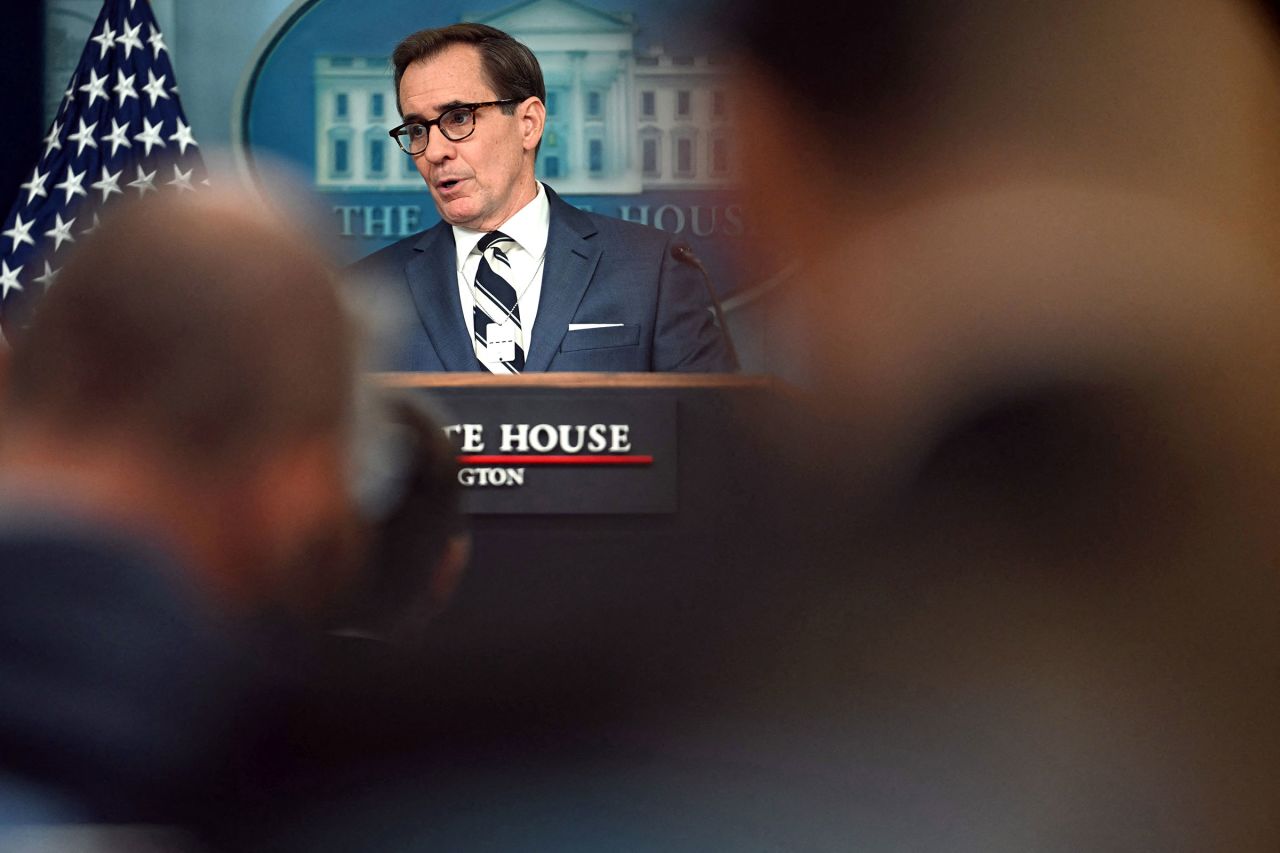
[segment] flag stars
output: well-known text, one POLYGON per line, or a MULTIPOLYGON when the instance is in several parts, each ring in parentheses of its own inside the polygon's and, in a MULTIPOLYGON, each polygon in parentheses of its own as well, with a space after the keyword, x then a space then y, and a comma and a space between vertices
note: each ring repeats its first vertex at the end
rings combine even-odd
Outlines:
POLYGON ((46 292, 55 282, 57 276, 61 268, 52 268, 46 259, 44 262, 44 273, 33 280, 42 286, 46 292))
POLYGON ((101 138, 104 143, 112 143, 111 156, 114 157, 120 147, 131 148, 131 144, 127 138, 127 134, 130 122, 126 121, 125 125, 120 125, 114 117, 112 119, 112 129, 110 133, 101 138))
POLYGON ((74 168, 69 167, 67 176, 63 182, 55 185, 55 188, 64 190, 65 195, 64 200, 64 204, 69 203, 73 196, 78 195, 82 195, 87 197, 87 192, 83 189, 82 184, 85 174, 84 172, 79 173, 75 172, 74 168))
POLYGON ((60 136, 63 126, 56 120, 55 120, 49 134, 45 138, 46 154, 56 149, 61 149, 61 141, 60 136))
POLYGON ((76 141, 78 145, 77 152, 77 156, 83 153, 85 146, 97 148, 97 143, 92 134, 96 128, 97 122, 86 126, 82 117, 79 121, 79 130, 68 135, 68 141, 76 141))
POLYGON ((21 244, 26 243, 34 246, 35 242, 30 235, 30 231, 34 223, 34 219, 30 221, 24 222, 20 214, 15 214, 14 225, 9 229, 2 232, 3 236, 8 237, 12 240, 10 254, 14 253, 21 244))
POLYGON ((91 188, 98 190, 102 193, 102 197, 101 201, 105 203, 111 194, 124 194, 118 184, 123 169, 117 171, 112 174, 105 166, 102 171, 102 177, 97 181, 91 184, 91 188))
POLYGON ((151 107, 154 107, 158 99, 169 99, 169 94, 165 89, 165 82, 168 76, 162 74, 157 80, 152 69, 147 68, 148 83, 141 88, 149 95, 151 107))
POLYGON ((55 241, 54 251, 59 250, 64 242, 74 242, 74 238, 71 235, 71 228, 75 221, 75 216, 68 221, 63 221, 60 211, 55 214, 55 227, 45 232, 45 236, 50 237, 55 241))
POLYGON ((157 59, 161 51, 167 51, 167 47, 164 42, 161 32, 153 25, 149 25, 150 35, 146 42, 151 46, 153 53, 153 59, 157 59))
POLYGON ((0 299, 7 298, 11 290, 21 291, 23 289, 18 280, 18 276, 24 267, 20 266, 10 270, 6 260, 0 260, 0 299))
POLYGON ((117 95, 119 99, 119 105, 123 106, 125 102, 128 98, 136 98, 138 97, 134 82, 137 75, 132 74, 127 77, 123 74, 123 69, 117 69, 117 81, 113 87, 113 90, 117 95))
POLYGON ((145 2, 110 0, 111 22, 105 12, 84 46, 83 63, 66 84, 64 98, 47 130, 35 169, 17 192, 13 211, 0 232, 0 311, 7 321, 12 298, 33 300, 60 280, 60 260, 100 226, 99 205, 111 205, 114 195, 127 196, 132 187, 140 198, 150 193, 193 192, 210 183, 199 161, 200 147, 181 109, 173 69, 157 60, 171 51, 145 2))
POLYGON ((120 35, 117 39, 117 43, 124 49, 124 53, 126 60, 130 58, 132 49, 142 49, 142 41, 137 37, 143 24, 139 23, 131 28, 122 24, 122 31, 120 35))
POLYGON ((163 119, 159 122, 153 125, 149 119, 143 118, 144 130, 134 136, 133 139, 142 143, 146 146, 145 156, 150 156, 151 152, 153 146, 166 147, 166 144, 161 137, 161 132, 163 125, 163 119))
POLYGON ((191 183, 191 177, 195 167, 184 172, 180 170, 177 164, 173 164, 174 178, 165 183, 170 186, 174 186, 181 191, 195 191, 191 183))
POLYGON ((20 188, 28 190, 28 194, 26 204, 29 205, 35 197, 47 197, 47 191, 44 186, 51 173, 41 173, 38 165, 37 166, 30 181, 22 184, 20 188))
POLYGON ((137 188, 140 196, 145 196, 147 191, 157 192, 154 182, 154 178, 156 174, 156 169, 149 173, 145 173, 141 164, 136 166, 137 172, 137 178, 129 183, 129 186, 137 188))
POLYGON ((95 69, 91 68, 89 82, 79 87, 79 90, 87 93, 89 99, 88 106, 92 107, 98 98, 108 99, 104 88, 108 78, 104 76, 99 77, 95 69))
POLYGON ((185 124, 181 118, 176 119, 177 128, 174 134, 167 137, 170 141, 176 141, 180 147, 180 153, 184 155, 187 145, 198 146, 192 134, 190 126, 185 124))
POLYGON ((92 37, 91 41, 99 44, 100 48, 100 52, 99 59, 102 59, 111 49, 115 42, 116 33, 112 29, 108 22, 104 27, 103 31, 96 36, 92 37))

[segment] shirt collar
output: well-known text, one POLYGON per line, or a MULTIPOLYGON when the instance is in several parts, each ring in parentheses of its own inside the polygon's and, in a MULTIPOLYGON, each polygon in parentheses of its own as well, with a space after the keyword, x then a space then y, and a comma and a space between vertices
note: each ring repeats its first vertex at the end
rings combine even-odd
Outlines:
MULTIPOLYGON (((541 258, 545 251, 549 233, 550 207, 546 192, 541 182, 537 182, 537 191, 535 197, 496 229, 502 232, 512 239, 535 259, 541 258)), ((460 270, 468 256, 472 254, 481 238, 488 232, 475 230, 459 226, 452 226, 457 256, 457 265, 460 270)))

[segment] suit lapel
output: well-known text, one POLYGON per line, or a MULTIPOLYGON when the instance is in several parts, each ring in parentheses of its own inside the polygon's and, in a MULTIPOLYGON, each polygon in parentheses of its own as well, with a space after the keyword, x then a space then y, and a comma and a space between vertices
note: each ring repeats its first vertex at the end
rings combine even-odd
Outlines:
POLYGON ((406 278, 421 322, 446 371, 473 371, 478 369, 473 344, 468 338, 458 292, 456 251, 451 227, 442 222, 426 232, 414 247, 415 255, 405 266, 406 278))
POLYGON ((543 273, 542 294, 526 359, 525 372, 546 371, 558 350, 599 262, 602 249, 589 239, 597 230, 589 217, 562 200, 547 186, 550 215, 548 239, 543 273))

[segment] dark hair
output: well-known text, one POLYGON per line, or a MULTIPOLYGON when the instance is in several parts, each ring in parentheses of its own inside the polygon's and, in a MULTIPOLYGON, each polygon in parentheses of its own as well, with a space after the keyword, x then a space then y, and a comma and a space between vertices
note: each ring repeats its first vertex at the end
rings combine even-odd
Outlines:
MULTIPOLYGON (((407 67, 415 62, 432 58, 453 44, 471 44, 480 52, 482 68, 487 80, 498 99, 517 99, 522 101, 535 96, 545 103, 546 93, 542 72, 536 57, 528 47, 496 28, 477 23, 460 23, 441 28, 420 30, 402 40, 392 54, 397 107, 403 116, 399 98, 399 85, 407 67)), ((509 115, 515 111, 513 105, 502 108, 509 115)))

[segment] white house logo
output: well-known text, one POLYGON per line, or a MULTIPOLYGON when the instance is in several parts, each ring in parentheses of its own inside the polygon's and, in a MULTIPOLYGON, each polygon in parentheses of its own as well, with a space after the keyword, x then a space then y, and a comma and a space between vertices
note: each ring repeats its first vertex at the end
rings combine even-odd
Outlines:
POLYGON ((547 87, 547 120, 537 174, 572 204, 680 234, 707 263, 720 290, 732 290, 727 261, 746 228, 731 191, 736 169, 726 88, 728 74, 688 20, 702 0, 680 8, 638 0, 527 0, 513 4, 496 0, 486 9, 483 0, 297 0, 268 33, 242 83, 234 113, 239 154, 249 170, 262 151, 297 163, 329 201, 347 256, 353 259, 433 224, 439 219, 412 161, 398 150, 385 131, 398 122, 389 53, 398 40, 413 30, 475 20, 503 29, 529 46, 539 58, 547 87))
POLYGON ((444 430, 457 452, 458 480, 463 487, 468 512, 486 514, 674 513, 678 506, 677 400, 665 395, 636 395, 633 389, 579 390, 567 395, 515 388, 495 397, 481 389, 454 388, 439 399, 449 412, 444 430))
POLYGON ((445 433, 458 442, 460 451, 458 481, 465 487, 510 487, 525 486, 526 468, 538 466, 648 466, 654 463, 654 455, 633 452, 630 424, 556 424, 500 423, 493 441, 488 437, 483 423, 467 423, 445 426, 445 433))
MULTIPOLYGON (((564 195, 635 195, 647 190, 724 188, 732 174, 723 69, 706 56, 669 54, 659 45, 637 54, 633 16, 602 11, 567 0, 534 0, 471 19, 506 31, 530 47, 538 57, 546 81, 548 119, 538 166, 539 175, 564 195)), ((419 189, 422 181, 411 160, 398 151, 385 132, 395 108, 386 56, 320 55, 314 64, 316 149, 315 176, 316 186, 366 190, 419 189)))

